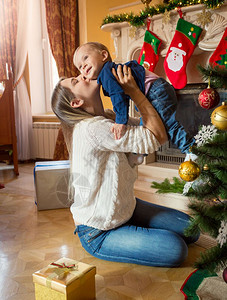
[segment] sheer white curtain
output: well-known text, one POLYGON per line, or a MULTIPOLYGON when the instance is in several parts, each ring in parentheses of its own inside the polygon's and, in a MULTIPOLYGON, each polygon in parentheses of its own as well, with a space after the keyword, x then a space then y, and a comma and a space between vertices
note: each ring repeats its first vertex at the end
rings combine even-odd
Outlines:
POLYGON ((14 96, 15 113, 16 131, 17 137, 18 159, 21 160, 27 160, 32 158, 32 121, 31 104, 30 104, 28 92, 24 77, 23 75, 25 67, 28 50, 28 42, 31 25, 30 14, 31 16, 31 0, 19 0, 17 9, 18 17, 17 37, 16 46, 16 61, 15 84, 16 86, 14 96))

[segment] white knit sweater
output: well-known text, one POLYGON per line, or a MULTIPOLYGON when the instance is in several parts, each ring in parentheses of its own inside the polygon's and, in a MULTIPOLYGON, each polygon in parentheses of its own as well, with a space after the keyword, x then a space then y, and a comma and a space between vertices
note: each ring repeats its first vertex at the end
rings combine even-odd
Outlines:
POLYGON ((114 121, 101 117, 95 117, 81 121, 75 126, 73 134, 72 163, 72 173, 73 185, 75 190, 74 199, 71 209, 75 224, 82 224, 104 230, 108 230, 116 227, 124 223, 130 219, 133 213, 136 204, 133 192, 133 188, 136 177, 136 169, 130 167, 125 153, 130 152, 146 154, 156 151, 160 145, 158 141, 150 131, 140 126, 127 126, 127 130, 124 136, 120 140, 115 140, 113 134, 110 130, 114 121))

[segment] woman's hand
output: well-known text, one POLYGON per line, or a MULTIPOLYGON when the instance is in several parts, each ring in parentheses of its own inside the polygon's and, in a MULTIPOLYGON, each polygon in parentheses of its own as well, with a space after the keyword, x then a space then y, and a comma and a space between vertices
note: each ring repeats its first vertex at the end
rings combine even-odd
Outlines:
POLYGON ((113 67, 112 72, 114 76, 123 89, 125 93, 126 94, 130 96, 132 99, 132 96, 131 95, 135 93, 136 90, 140 90, 139 89, 133 77, 131 72, 131 68, 126 66, 125 64, 123 67, 123 71, 121 65, 119 65, 117 69, 117 73, 116 71, 113 67))

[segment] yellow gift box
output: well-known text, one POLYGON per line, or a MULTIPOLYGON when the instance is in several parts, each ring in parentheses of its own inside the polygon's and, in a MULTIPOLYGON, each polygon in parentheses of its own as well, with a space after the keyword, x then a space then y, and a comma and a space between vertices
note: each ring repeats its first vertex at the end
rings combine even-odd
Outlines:
POLYGON ((49 265, 45 268, 33 273, 33 281, 35 285, 35 292, 36 300, 79 300, 88 300, 95 299, 95 281, 96 267, 80 262, 67 258, 62 258, 57 261, 49 265))

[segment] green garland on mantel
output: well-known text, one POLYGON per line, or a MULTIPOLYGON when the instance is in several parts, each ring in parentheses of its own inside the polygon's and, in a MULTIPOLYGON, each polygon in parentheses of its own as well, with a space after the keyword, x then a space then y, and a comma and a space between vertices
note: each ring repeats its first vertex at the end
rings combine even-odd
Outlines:
POLYGON ((179 7, 185 7, 195 5, 202 4, 206 5, 207 8, 211 8, 213 9, 221 7, 221 5, 226 1, 224 0, 219 1, 203 0, 189 0, 183 1, 171 0, 166 4, 164 4, 155 6, 151 6, 147 7, 143 10, 141 10, 139 15, 135 15, 131 12, 132 13, 124 13, 117 15, 109 15, 103 19, 102 26, 106 24, 113 23, 127 22, 133 26, 137 27, 146 25, 145 24, 145 22, 148 17, 152 17, 152 16, 165 13, 165 11, 168 11, 173 10, 179 7))

